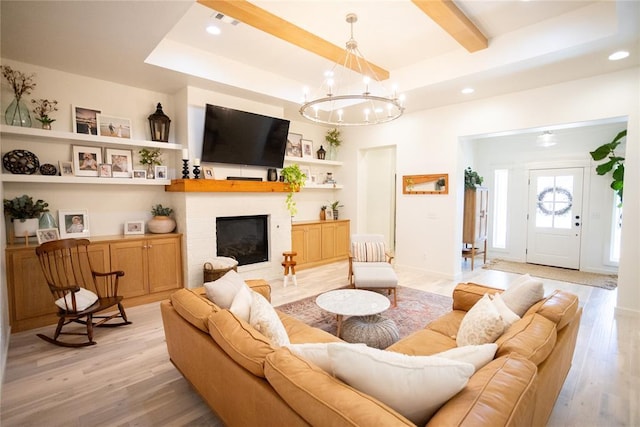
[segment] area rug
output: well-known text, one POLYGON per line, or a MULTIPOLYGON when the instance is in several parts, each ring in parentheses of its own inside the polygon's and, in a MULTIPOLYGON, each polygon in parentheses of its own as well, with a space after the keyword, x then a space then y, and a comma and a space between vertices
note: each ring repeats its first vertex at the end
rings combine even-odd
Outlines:
POLYGON ((522 274, 529 274, 536 277, 586 285, 612 290, 617 287, 617 275, 609 275, 584 272, 576 270, 525 263, 514 262, 498 259, 494 259, 486 263, 482 268, 522 274))
MULTIPOLYGON (((394 321, 398 327, 400 338, 408 335, 417 330, 421 329, 429 323, 452 309, 452 298, 411 288, 398 286, 397 293, 397 307, 391 307, 381 315, 394 321)), ((294 302, 278 306, 277 309, 310 325, 336 335, 336 316, 323 310, 315 304, 316 295, 294 302)))

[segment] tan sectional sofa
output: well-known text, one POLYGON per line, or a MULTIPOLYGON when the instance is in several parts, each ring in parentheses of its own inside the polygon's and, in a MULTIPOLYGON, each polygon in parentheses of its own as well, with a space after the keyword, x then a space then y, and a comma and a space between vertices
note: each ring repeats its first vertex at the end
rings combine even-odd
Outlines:
MULTIPOLYGON (((286 348, 277 348, 263 335, 227 310, 221 309, 206 299, 204 288, 179 290, 160 304, 168 350, 172 362, 227 426, 292 426, 305 425, 328 426, 397 426, 414 424, 385 404, 347 385, 286 348)), ((443 405, 428 422, 426 426, 541 426, 546 423, 570 367, 576 340, 581 313, 577 297, 567 292, 557 290, 534 305, 496 341, 498 349, 494 359, 472 375, 466 387, 443 405)), ((456 347, 455 335, 465 314, 486 292, 501 292, 478 284, 459 284, 454 291, 452 311, 391 346, 387 350, 414 355, 430 355, 456 347)), ((278 312, 292 343, 335 342, 339 338, 278 312)), ((271 287, 263 280, 250 280, 246 284, 269 299, 271 287)))

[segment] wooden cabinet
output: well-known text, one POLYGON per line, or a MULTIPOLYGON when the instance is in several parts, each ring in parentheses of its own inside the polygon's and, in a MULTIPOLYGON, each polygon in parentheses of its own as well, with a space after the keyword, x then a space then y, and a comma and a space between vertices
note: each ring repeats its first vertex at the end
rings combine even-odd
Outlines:
POLYGON ((480 254, 484 254, 483 260, 486 264, 487 237, 488 229, 488 189, 483 187, 476 187, 476 189, 466 189, 464 200, 463 233, 463 246, 462 255, 464 259, 471 258, 471 268, 473 271, 474 265, 474 257, 480 254))
MULTIPOLYGON (((124 270, 126 275, 120 280, 120 293, 125 297, 123 304, 128 307, 164 299, 172 292, 182 286, 181 235, 176 234, 168 235, 126 236, 91 238, 92 243, 89 248, 92 266, 99 271, 124 270)), ((17 332, 57 323, 56 309, 41 270, 34 246, 27 247, 15 245, 6 247, 6 279, 8 290, 8 303, 12 332, 17 332)))
POLYGON ((350 233, 350 220, 337 220, 335 221, 314 221, 294 223, 292 226, 292 250, 297 252, 296 260, 298 269, 308 268, 341 260, 348 258, 350 233))

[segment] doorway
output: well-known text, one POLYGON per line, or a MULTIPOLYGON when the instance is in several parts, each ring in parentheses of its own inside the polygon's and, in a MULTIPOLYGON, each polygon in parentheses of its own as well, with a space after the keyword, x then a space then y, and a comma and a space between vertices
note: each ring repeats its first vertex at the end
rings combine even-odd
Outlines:
POLYGON ((541 169, 529 171, 528 221, 527 236, 526 262, 530 263, 574 269, 580 269, 583 184, 584 168, 564 168, 562 169, 541 169))
POLYGON ((396 149, 394 145, 386 147, 367 149, 362 152, 363 165, 361 178, 363 183, 364 194, 363 213, 364 225, 361 229, 361 233, 381 234, 385 236, 388 249, 394 252, 395 248, 396 212, 396 149))

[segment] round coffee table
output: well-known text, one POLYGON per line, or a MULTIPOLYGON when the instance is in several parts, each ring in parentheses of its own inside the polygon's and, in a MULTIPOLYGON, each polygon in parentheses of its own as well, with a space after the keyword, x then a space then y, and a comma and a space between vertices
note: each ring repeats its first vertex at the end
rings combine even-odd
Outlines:
POLYGON ((390 300, 385 296, 371 291, 355 289, 340 289, 327 292, 320 295, 316 298, 316 304, 321 308, 331 313, 336 314, 337 324, 337 336, 341 338, 343 316, 367 316, 381 313, 390 307, 390 300))

